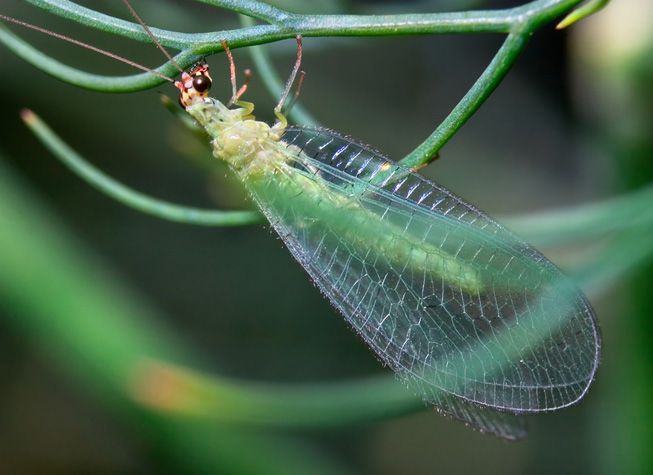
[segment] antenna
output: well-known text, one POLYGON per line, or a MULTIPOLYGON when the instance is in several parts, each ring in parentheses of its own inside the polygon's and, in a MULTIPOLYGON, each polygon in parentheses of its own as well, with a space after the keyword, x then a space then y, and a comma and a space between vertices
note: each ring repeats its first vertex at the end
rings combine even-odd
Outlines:
POLYGON ((123 2, 129 10, 131 14, 137 21, 141 26, 156 46, 173 65, 177 68, 179 72, 183 73, 184 71, 163 46, 160 42, 155 36, 147 25, 138 14, 128 0, 123 0, 123 2))
MULTIPOLYGON (((148 72, 160 78, 173 83, 175 82, 175 80, 159 72, 111 52, 70 37, 32 24, 1 14, 0 15, 0 19, 17 25, 43 33, 50 36, 70 43, 103 55, 143 71, 148 72)), ((173 60, 172 62, 178 67, 178 66, 173 60)))

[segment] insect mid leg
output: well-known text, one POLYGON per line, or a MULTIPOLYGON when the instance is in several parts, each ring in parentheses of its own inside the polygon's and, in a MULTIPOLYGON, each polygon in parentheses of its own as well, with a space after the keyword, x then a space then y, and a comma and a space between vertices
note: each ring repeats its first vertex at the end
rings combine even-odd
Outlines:
MULTIPOLYGON (((297 54, 295 64, 287 81, 283 92, 277 105, 273 111, 280 122, 287 124, 285 117, 281 112, 286 101, 290 93, 290 91, 294 83, 301 66, 302 58, 302 39, 301 35, 297 35, 296 39, 297 43, 297 54)), ((302 70, 295 94, 295 98, 291 101, 293 102, 299 94, 305 73, 302 70)))
POLYGON ((305 77, 305 71, 299 71, 299 78, 293 94, 285 109, 285 114, 289 114, 296 102, 301 92, 301 88, 303 84, 305 77))
POLYGON ((232 97, 228 104, 234 104, 244 109, 244 117, 251 115, 253 112, 255 107, 254 103, 247 101, 241 101, 240 98, 246 91, 249 83, 252 77, 252 73, 250 69, 244 69, 244 75, 245 79, 243 85, 239 88, 234 97, 232 97))
POLYGON ((237 87, 236 76, 236 69, 234 60, 230 49, 226 40, 222 40, 221 42, 228 59, 230 67, 230 78, 232 89, 232 96, 227 105, 238 103, 239 98, 246 92, 249 83, 252 77, 252 73, 250 69, 246 69, 244 72, 244 84, 239 88, 237 87))

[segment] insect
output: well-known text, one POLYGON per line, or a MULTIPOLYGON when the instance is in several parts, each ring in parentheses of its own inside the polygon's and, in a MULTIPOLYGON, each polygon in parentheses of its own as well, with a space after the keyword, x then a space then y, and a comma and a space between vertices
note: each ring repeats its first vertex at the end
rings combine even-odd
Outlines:
MULTIPOLYGON (((299 72, 295 98, 298 94, 304 74, 299 73, 303 46, 298 36, 297 60, 275 112, 276 122, 271 126, 254 118, 254 104, 241 100, 248 83, 238 88, 234 61, 226 41, 223 46, 230 63, 232 96, 226 104, 209 96, 212 80, 208 64, 202 62, 181 73, 181 80, 173 82, 179 93, 179 103, 210 138, 214 156, 230 166, 297 261, 301 264, 318 288, 385 365, 389 366, 411 389, 442 412, 480 429, 512 440, 525 434, 519 415, 557 410, 579 401, 588 390, 599 364, 600 338, 593 310, 581 292, 545 257, 474 206, 369 147, 331 130, 289 126, 283 111, 299 72)), ((171 62, 175 63, 130 5, 124 0, 145 31, 171 62)))

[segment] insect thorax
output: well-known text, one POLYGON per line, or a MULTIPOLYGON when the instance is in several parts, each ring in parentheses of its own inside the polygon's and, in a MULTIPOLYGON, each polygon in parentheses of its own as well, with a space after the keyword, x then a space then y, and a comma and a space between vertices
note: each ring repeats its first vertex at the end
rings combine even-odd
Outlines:
POLYGON ((283 129, 270 127, 266 122, 257 121, 247 108, 229 109, 217 99, 207 98, 201 100, 196 100, 191 106, 186 109, 198 122, 212 138, 213 153, 215 157, 226 161, 240 174, 248 175, 267 172, 275 168, 275 164, 286 159, 279 147, 279 142, 283 129))

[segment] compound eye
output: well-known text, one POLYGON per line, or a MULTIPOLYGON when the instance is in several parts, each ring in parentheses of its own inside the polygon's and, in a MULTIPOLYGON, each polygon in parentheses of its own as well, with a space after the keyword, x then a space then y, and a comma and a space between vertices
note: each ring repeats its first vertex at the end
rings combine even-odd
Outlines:
POLYGON ((208 90, 211 86, 211 80, 206 76, 202 74, 194 77, 193 80, 193 87, 197 92, 202 93, 208 90))

